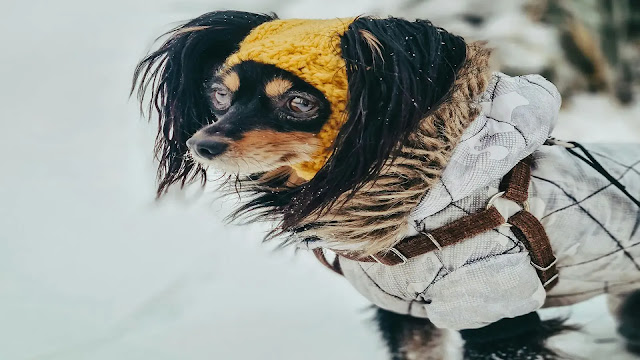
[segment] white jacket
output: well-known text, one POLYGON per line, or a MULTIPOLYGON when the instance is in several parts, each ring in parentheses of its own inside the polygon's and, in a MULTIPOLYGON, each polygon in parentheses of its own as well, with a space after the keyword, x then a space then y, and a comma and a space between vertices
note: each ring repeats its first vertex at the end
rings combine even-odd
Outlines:
MULTIPOLYGON (((545 227, 558 261, 560 283, 547 293, 530 262, 528 251, 507 227, 501 227, 451 246, 410 259, 407 264, 391 266, 340 259, 340 264, 346 278, 366 297, 378 306, 399 313, 428 318, 439 328, 466 329, 482 327, 503 318, 526 314, 542 307, 570 304, 605 292, 620 293, 640 288, 640 208, 625 196, 602 175, 560 146, 543 145, 556 123, 561 100, 555 87, 539 75, 512 77, 497 73, 480 99, 483 111, 467 130, 444 171, 440 182, 426 194, 418 207, 412 212, 410 236, 421 230, 434 229, 485 208, 491 196, 497 193, 501 178, 523 158, 533 154, 532 179, 529 191, 531 211, 545 227)), ((586 145, 603 166, 624 184, 633 196, 640 199, 640 145, 616 145, 586 145)), ((521 209, 519 205, 500 198, 495 204, 505 218, 521 209)))

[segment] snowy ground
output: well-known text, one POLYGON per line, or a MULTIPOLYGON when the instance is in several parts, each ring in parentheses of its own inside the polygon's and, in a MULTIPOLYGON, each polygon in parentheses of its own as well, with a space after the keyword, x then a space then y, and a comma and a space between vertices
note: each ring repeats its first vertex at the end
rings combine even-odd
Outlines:
MULTIPOLYGON (((0 55, 0 105, 2 123, 0 197, 0 360, 95 360, 306 359, 387 359, 371 325, 367 302, 345 282, 322 268, 308 255, 273 251, 273 247, 259 244, 265 227, 224 225, 220 219, 229 209, 194 191, 172 194, 160 202, 154 202, 154 177, 151 153, 153 127, 140 120, 134 103, 126 98, 133 66, 149 48, 154 37, 178 22, 209 10, 231 7, 256 11, 277 10, 281 17, 333 17, 364 13, 373 8, 367 1, 261 1, 259 6, 251 6, 251 1, 158 0, 64 1, 0 1, 0 32, 4 35, 0 55)), ((579 97, 565 115, 557 134, 568 139, 603 141, 640 141, 640 104, 623 112, 603 98, 579 97)), ((587 334, 565 337, 559 344, 589 359, 633 359, 622 352, 601 298, 572 309, 574 321, 587 324, 587 334)))

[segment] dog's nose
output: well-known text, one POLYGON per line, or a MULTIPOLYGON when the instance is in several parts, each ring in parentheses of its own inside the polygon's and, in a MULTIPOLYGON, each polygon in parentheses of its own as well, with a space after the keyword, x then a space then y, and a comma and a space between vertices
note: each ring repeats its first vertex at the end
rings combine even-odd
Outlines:
POLYGON ((227 149, 228 145, 227 143, 217 141, 210 139, 200 139, 192 137, 185 143, 189 148, 199 156, 206 159, 212 159, 222 153, 227 149))

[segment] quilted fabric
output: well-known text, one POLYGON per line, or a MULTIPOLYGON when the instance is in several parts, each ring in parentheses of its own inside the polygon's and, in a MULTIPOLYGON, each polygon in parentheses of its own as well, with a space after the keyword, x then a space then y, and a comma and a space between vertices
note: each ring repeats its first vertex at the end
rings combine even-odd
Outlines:
MULTIPOLYGON (((494 76, 488 89, 479 100, 484 110, 467 131, 444 172, 440 183, 429 191, 411 216, 412 233, 437 228, 452 221, 485 208, 490 197, 498 192, 499 180, 522 158, 533 154, 532 181, 529 189, 531 212, 540 219, 548 234, 559 263, 560 282, 547 294, 531 264, 528 252, 508 227, 500 227, 452 246, 411 259, 407 264, 392 266, 339 259, 345 276, 365 297, 380 307, 400 313, 429 318, 436 326, 453 329, 479 328, 503 318, 519 316, 546 306, 571 304, 605 292, 616 294, 640 288, 640 208, 595 170, 560 146, 542 145, 552 131, 560 105, 560 98, 554 86, 540 76, 510 77, 499 73, 494 76)), ((640 198, 640 145, 587 145, 588 149, 607 170, 624 184, 632 195, 640 198)), ((506 218, 520 210, 519 205, 500 198, 495 205, 506 218)))

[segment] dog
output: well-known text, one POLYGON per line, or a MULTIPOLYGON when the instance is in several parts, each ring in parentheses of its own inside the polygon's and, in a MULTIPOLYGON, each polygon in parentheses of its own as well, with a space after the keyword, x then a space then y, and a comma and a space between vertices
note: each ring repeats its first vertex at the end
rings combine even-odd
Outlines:
MULTIPOLYGON (((581 200, 557 184, 576 174, 589 172, 586 198, 599 200, 615 198, 620 212, 626 214, 618 228, 633 228, 635 186, 625 189, 628 199, 617 193, 623 189, 614 176, 600 177, 600 162, 617 162, 621 168, 617 178, 640 175, 635 167, 640 148, 631 147, 612 155, 606 147, 579 159, 593 161, 587 171, 574 154, 576 145, 546 142, 556 121, 561 99, 554 86, 539 76, 513 78, 490 71, 490 50, 482 43, 470 43, 426 21, 367 17, 325 20, 279 20, 276 16, 233 11, 218 11, 202 15, 169 32, 164 44, 137 64, 132 91, 137 90, 142 105, 150 93, 149 113, 157 113, 158 197, 170 187, 206 179, 209 166, 231 175, 231 189, 247 197, 232 216, 277 223, 268 238, 282 238, 283 243, 314 250, 320 261, 345 277, 379 308, 376 319, 393 359, 442 359, 456 356, 446 344, 453 330, 462 330, 465 359, 499 359, 558 358, 545 344, 546 338, 571 328, 556 320, 542 322, 535 311, 541 307, 571 303, 608 291, 620 298, 621 334, 637 345, 640 324, 634 319, 637 300, 633 295, 640 284, 631 264, 637 266, 636 231, 609 254, 569 251, 568 243, 588 248, 582 237, 565 235, 562 229, 544 227, 550 238, 540 242, 527 234, 532 228, 509 220, 525 213, 536 225, 542 217, 561 223, 565 216, 586 216, 579 209, 593 217, 581 200), (471 223, 470 230, 448 244, 434 237, 440 226, 480 210, 478 201, 489 202, 485 215, 499 221, 480 232, 471 223), (524 196, 509 198, 516 168, 527 172, 524 196), (598 259, 614 254, 628 257, 607 270, 571 266, 586 263, 602 266, 598 259), (407 241, 431 247, 413 257, 398 249, 407 241), (571 278, 573 271, 593 273, 589 286, 571 278), (556 254, 533 251, 530 244, 547 244, 556 254), (498 208, 511 201, 522 207, 516 214, 498 208), (322 248, 333 250, 338 255, 332 264, 326 260, 322 248), (469 287, 466 292, 451 293, 453 281, 469 287), (515 227, 511 234, 495 229, 508 221, 515 227), (493 279, 506 277, 510 286, 496 285, 493 279), (557 165, 563 163, 564 173, 556 174, 557 165), (470 188, 468 178, 479 183, 470 188), (617 274, 630 273, 622 280, 617 274), (505 184, 507 191, 497 192, 505 184)), ((597 236, 618 235, 598 221, 597 236)))

